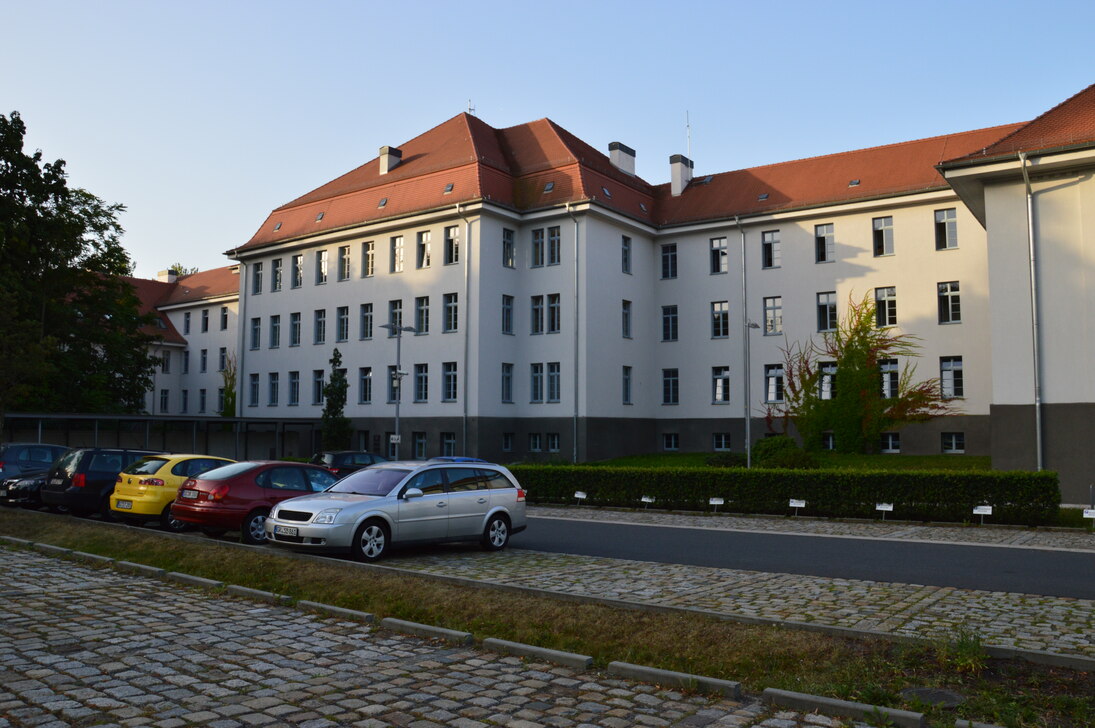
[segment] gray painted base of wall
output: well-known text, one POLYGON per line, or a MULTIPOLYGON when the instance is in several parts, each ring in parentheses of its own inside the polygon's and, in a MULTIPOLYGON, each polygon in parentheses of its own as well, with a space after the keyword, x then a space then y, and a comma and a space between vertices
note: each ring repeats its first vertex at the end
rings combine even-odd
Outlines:
MULTIPOLYGON (((1090 485, 1095 479, 1095 403, 1076 403, 1072 404, 1047 404, 1042 407, 1043 452, 1043 469, 1058 471, 1063 503, 1084 504, 1090 501, 1090 485)), ((994 470, 1034 470, 1037 466, 1035 424, 1035 410, 1033 405, 992 405, 991 410, 991 453, 994 470)))

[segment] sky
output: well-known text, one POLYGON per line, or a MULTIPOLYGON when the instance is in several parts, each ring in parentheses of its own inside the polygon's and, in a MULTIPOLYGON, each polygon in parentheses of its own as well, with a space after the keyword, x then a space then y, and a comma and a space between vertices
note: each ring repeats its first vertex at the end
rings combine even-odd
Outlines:
POLYGON ((18 110, 27 126, 26 150, 66 160, 70 183, 127 208, 120 218, 137 276, 152 277, 172 263, 205 269, 231 264, 224 251, 247 242, 271 210, 376 157, 379 146, 401 144, 469 108, 489 125, 500 128, 548 117, 606 154, 609 142, 620 141, 637 150, 637 174, 655 185, 669 180, 669 155, 690 154, 696 176, 1033 119, 1095 81, 1095 3, 1066 1, 810 2, 551 0, 374 2, 370 0, 252 1, 0 0, 0 114, 18 110))

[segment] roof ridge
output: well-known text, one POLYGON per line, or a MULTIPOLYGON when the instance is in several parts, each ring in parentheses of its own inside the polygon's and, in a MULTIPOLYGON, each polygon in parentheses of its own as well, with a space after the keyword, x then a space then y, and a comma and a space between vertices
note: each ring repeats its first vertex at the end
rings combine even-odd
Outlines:
POLYGON ((1004 144, 1004 142, 1031 127, 1036 123, 1046 117, 1052 114, 1073 101, 1078 97, 1090 91, 1095 85, 1091 84, 1039 115, 1033 119, 1023 124, 1008 134, 1005 135, 985 148, 986 150, 1004 144))

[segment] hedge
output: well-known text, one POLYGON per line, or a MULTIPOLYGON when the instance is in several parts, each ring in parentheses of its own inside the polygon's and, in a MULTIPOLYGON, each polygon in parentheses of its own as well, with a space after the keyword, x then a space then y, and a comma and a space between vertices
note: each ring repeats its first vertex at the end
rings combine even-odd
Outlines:
POLYGON ((717 468, 655 469, 629 467, 522 465, 509 468, 527 490, 528 502, 542 504, 576 504, 575 491, 587 493, 586 505, 639 508, 642 496, 654 497, 657 509, 710 511, 709 497, 723 497, 722 512, 786 515, 792 513, 789 499, 806 500, 806 507, 798 509, 798 515, 849 518, 880 518, 876 503, 893 503, 893 511, 885 517, 903 520, 980 521, 972 512, 975 505, 993 505, 993 512, 986 523, 1044 525, 1056 523, 1060 500, 1058 478, 1055 472, 794 470, 717 468))

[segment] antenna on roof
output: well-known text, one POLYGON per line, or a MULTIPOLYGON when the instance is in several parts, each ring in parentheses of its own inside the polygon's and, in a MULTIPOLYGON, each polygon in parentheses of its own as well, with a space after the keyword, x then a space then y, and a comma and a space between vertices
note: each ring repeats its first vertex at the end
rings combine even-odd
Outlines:
POLYGON ((689 117, 689 113, 686 109, 686 155, 690 160, 692 156, 691 149, 691 130, 689 117))
POLYGON ((472 101, 470 98, 468 101, 468 108, 467 113, 470 115, 474 116, 476 111, 475 107, 472 105, 472 101))

